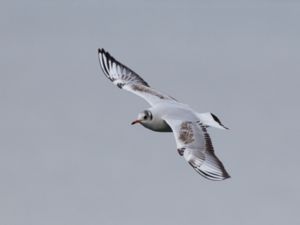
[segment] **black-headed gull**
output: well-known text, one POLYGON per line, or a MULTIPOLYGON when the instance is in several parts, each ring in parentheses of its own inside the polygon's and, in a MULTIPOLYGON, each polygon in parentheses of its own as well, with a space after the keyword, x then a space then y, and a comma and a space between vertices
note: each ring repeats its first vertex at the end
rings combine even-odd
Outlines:
POLYGON ((222 129, 227 129, 213 113, 197 113, 187 105, 179 102, 175 99, 150 87, 147 82, 142 79, 139 75, 121 63, 116 60, 107 52, 103 49, 98 49, 98 55, 100 64, 105 76, 120 88, 131 92, 145 99, 151 106, 150 108, 145 110, 138 114, 138 118, 131 124, 139 123, 151 130, 161 132, 173 132, 175 137, 178 153, 200 174, 206 178, 212 180, 223 180, 230 177, 222 163, 215 154, 211 140, 207 131, 207 127, 214 127, 222 129))

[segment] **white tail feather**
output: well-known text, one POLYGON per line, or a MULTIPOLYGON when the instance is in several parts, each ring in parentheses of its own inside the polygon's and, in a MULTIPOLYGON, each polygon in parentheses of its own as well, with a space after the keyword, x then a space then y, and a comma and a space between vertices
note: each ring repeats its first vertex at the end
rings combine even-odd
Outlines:
POLYGON ((209 127, 213 127, 221 129, 228 129, 228 128, 224 126, 218 118, 219 117, 217 117, 213 114, 209 112, 205 113, 197 113, 197 115, 201 123, 205 126, 209 127))

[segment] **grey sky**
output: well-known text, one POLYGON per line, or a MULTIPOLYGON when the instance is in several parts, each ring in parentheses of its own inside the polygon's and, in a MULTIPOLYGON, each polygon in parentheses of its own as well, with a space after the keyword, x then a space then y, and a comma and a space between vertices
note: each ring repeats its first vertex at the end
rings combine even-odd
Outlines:
POLYGON ((300 224, 299 214, 300 200, 299 158, 300 112, 299 100, 300 66, 300 4, 295 1, 241 1, 237 2, 177 1, 29 1, 2 1, 0 9, 0 75, 0 137, 0 224, 11 225, 54 225, 139 224, 154 225, 200 224, 211 225, 286 224, 293 225, 300 224), (201 112, 211 111, 217 115, 230 131, 209 130, 217 153, 233 178, 222 182, 208 181, 196 173, 177 153, 173 134, 154 133, 139 126, 131 127, 130 123, 138 113, 148 106, 142 99, 116 88, 102 75, 97 60, 97 47, 104 48, 143 77, 150 85, 171 95, 201 112))

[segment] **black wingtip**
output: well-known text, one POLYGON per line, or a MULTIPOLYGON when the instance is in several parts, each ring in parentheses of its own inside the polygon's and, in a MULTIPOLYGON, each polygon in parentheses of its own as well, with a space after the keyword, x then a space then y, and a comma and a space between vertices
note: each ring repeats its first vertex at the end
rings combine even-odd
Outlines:
POLYGON ((231 178, 231 176, 225 169, 223 165, 223 174, 224 180, 227 179, 231 178))
POLYGON ((104 48, 98 48, 98 54, 104 54, 106 57, 111 59, 112 60, 117 61, 109 54, 108 50, 107 52, 104 48))
POLYGON ((102 53, 102 54, 107 52, 102 48, 98 48, 98 54, 102 53))

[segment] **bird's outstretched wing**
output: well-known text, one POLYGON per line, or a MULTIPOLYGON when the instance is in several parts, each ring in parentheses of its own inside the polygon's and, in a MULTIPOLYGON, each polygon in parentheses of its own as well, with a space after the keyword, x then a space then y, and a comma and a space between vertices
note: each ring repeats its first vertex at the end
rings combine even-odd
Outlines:
POLYGON ((137 74, 126 66, 119 62, 115 59, 107 52, 103 49, 98 49, 98 53, 99 61, 101 68, 107 78, 120 88, 131 92, 141 97, 147 101, 150 105, 154 105, 162 101, 172 101, 176 102, 176 100, 169 96, 151 88, 145 80, 144 80, 137 74))
POLYGON ((230 176, 225 169, 222 163, 215 154, 211 140, 204 125, 198 122, 183 121, 179 120, 164 118, 171 128, 174 134, 177 146, 178 153, 185 158, 186 161, 200 174, 206 178, 212 180, 223 180, 230 177, 230 176))

